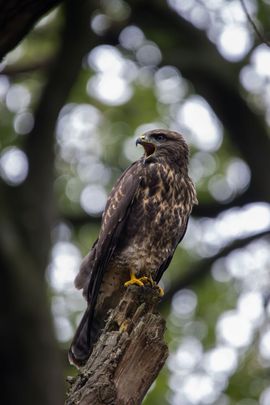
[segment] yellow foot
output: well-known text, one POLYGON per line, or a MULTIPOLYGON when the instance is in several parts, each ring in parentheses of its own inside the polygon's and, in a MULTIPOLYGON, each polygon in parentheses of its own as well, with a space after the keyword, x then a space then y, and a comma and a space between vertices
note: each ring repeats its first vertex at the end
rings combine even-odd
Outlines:
POLYGON ((149 277, 144 276, 139 278, 138 279, 132 271, 130 274, 130 280, 124 283, 124 286, 127 287, 134 284, 142 287, 143 286, 146 284, 150 284, 153 288, 154 287, 158 288, 160 297, 164 296, 164 290, 159 286, 157 284, 152 278, 151 276, 149 277))
POLYGON ((148 283, 150 283, 152 284, 151 280, 147 277, 143 276, 144 277, 137 278, 132 272, 131 277, 131 279, 123 284, 125 285, 123 286, 127 287, 134 284, 139 286, 143 286, 148 283))

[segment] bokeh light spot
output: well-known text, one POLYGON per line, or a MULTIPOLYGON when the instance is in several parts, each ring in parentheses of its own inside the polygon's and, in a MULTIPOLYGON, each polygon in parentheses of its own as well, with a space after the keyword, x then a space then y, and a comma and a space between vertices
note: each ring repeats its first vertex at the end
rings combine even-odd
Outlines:
POLYGON ((149 42, 140 47, 136 53, 136 56, 139 63, 143 66, 156 66, 161 62, 162 56, 160 51, 156 44, 152 43, 149 42))
POLYGON ((251 60, 255 68, 255 72, 260 76, 266 77, 270 77, 270 50, 268 46, 264 44, 262 44, 255 49, 252 55, 251 60))
POLYGON ((80 197, 80 203, 82 207, 85 211, 86 212, 91 215, 100 215, 103 210, 104 210, 107 199, 107 195, 103 187, 98 185, 87 185, 83 190, 80 197))
POLYGON ((238 312, 234 311, 228 311, 224 313, 219 319, 217 323, 217 333, 220 340, 238 349, 243 348, 247 346, 251 343, 253 335, 253 330, 250 322, 245 318, 241 316, 238 312))
POLYGON ((222 141, 222 129, 220 124, 207 102, 202 98, 198 96, 191 96, 183 105, 180 109, 177 118, 178 122, 189 130, 191 134, 191 142, 200 149, 207 151, 213 151, 218 149, 222 141))
POLYGON ((217 347, 208 352, 205 357, 204 362, 204 367, 207 372, 211 375, 220 374, 230 375, 234 372, 238 364, 238 358, 236 350, 234 348, 227 346, 217 346, 217 347))
POLYGON ((13 84, 9 89, 6 96, 6 104, 9 110, 13 112, 18 112, 23 110, 27 108, 29 105, 31 101, 31 95, 28 89, 23 85, 17 84, 13 84))
POLYGON ((197 298, 196 294, 192 291, 187 289, 184 289, 174 294, 172 302, 172 309, 175 314, 181 318, 186 318, 191 316, 194 312, 196 308, 197 302, 197 298))
POLYGON ((25 153, 21 150, 15 147, 5 149, 0 156, 0 172, 1 176, 8 184, 13 185, 18 185, 22 183, 26 179, 28 172, 28 161, 25 153))
POLYGON ((235 62, 241 60, 247 53, 250 49, 252 44, 252 38, 249 31, 245 26, 231 24, 229 25, 225 25, 223 30, 219 38, 218 45, 220 51, 223 56, 230 61, 235 62))
POLYGON ((24 135, 30 132, 32 129, 34 125, 34 119, 33 114, 27 111, 26 111, 16 114, 16 115, 14 119, 14 128, 17 133, 21 135, 24 135))
POLYGON ((131 50, 135 50, 142 46, 144 40, 144 36, 143 32, 137 27, 132 25, 123 29, 120 34, 119 39, 121 45, 125 48, 131 50))
POLYGON ((54 246, 52 250, 52 257, 48 273, 51 285, 57 291, 67 291, 67 289, 74 289, 74 284, 73 286, 74 279, 78 271, 81 260, 81 255, 79 249, 73 244, 69 242, 59 241, 54 246))
POLYGON ((115 47, 107 45, 102 45, 93 49, 90 53, 88 57, 88 64, 98 72, 108 73, 108 72, 112 75, 118 75, 123 73, 124 67, 125 62, 121 54, 115 47))
POLYGON ((132 97, 133 93, 132 89, 127 82, 127 81, 120 77, 109 74, 98 74, 91 78, 88 82, 87 87, 87 91, 89 96, 93 96, 105 104, 113 106, 121 105, 125 103, 132 97))

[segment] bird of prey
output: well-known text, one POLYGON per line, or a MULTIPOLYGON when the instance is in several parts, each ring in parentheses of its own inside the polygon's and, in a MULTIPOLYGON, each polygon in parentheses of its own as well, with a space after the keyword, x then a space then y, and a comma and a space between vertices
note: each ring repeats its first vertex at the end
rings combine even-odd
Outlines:
POLYGON ((162 129, 156 129, 146 133, 137 139, 136 144, 144 146, 144 155, 138 160, 129 166, 116 183, 109 196, 102 218, 102 224, 99 236, 89 253, 84 259, 79 272, 75 280, 75 287, 83 290, 83 294, 87 301, 87 308, 78 327, 69 351, 70 362, 78 366, 85 363, 91 352, 93 345, 97 340, 104 325, 109 310, 116 307, 124 293, 125 287, 134 284, 141 286, 147 284, 156 285, 169 265, 177 246, 182 239, 186 231, 189 216, 192 210, 193 205, 197 203, 195 188, 188 174, 188 147, 182 135, 176 132, 162 129))

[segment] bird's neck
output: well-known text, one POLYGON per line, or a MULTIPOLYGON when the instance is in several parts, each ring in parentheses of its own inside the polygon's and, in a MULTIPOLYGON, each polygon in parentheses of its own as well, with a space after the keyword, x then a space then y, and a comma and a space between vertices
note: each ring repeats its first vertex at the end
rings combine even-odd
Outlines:
POLYGON ((163 155, 156 157, 156 162, 157 162, 165 166, 167 166, 176 173, 182 174, 184 176, 188 176, 188 167, 187 163, 188 163, 185 158, 179 156, 169 155, 161 156, 163 155))

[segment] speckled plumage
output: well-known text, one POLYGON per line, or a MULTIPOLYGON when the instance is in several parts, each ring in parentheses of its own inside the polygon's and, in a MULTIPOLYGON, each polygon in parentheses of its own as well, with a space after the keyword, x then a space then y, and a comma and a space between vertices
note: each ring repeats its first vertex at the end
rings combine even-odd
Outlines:
POLYGON ((173 131, 155 130, 145 134, 146 138, 155 145, 155 152, 149 155, 145 155, 126 170, 117 182, 109 196, 103 216, 99 238, 83 262, 75 282, 76 288, 82 288, 84 295, 88 302, 88 307, 74 338, 70 352, 70 358, 73 363, 80 364, 84 362, 90 351, 90 347, 96 340, 103 326, 108 310, 116 306, 124 291, 124 284, 129 278, 130 270, 134 271, 139 276, 151 276, 157 283, 169 264, 177 246, 185 234, 187 224, 193 205, 197 203, 195 190, 187 171, 188 157, 188 148, 182 136, 173 131), (166 134, 166 141, 156 142, 154 137, 160 134, 166 134))

